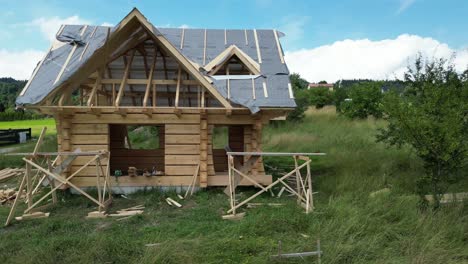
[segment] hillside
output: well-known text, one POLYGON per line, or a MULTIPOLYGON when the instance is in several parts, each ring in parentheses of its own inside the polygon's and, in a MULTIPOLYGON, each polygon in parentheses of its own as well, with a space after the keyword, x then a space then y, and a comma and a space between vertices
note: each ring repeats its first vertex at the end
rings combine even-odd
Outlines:
POLYGON ((3 109, 10 108, 14 108, 15 106, 15 100, 18 95, 27 82, 26 80, 17 80, 7 77, 9 78, 0 78, 0 112, 2 112, 2 107, 3 109))
MULTIPOLYGON (((353 121, 337 116, 332 108, 309 111, 303 124, 286 123, 268 126, 263 137, 265 151, 322 151, 328 153, 326 157, 313 158, 312 169, 316 210, 307 216, 291 197, 274 198, 267 194, 261 196, 256 202, 286 203, 282 208, 266 208, 242 209, 247 212, 246 218, 238 222, 223 221, 220 217, 228 207, 228 199, 218 188, 197 193, 194 197, 181 201, 183 207, 179 209, 168 206, 164 200, 164 196, 176 197, 173 193, 163 194, 149 190, 115 200, 112 210, 142 204, 146 205, 145 214, 121 221, 110 219, 86 220, 85 215, 94 209, 91 203, 82 197, 62 195, 59 205, 53 208, 49 219, 20 222, 6 228, 0 228, 0 259, 8 259, 13 263, 95 262, 128 263, 271 263, 270 255, 277 253, 278 240, 282 241, 284 253, 315 250, 315 240, 320 238, 324 253, 321 263, 466 263, 468 259, 468 203, 447 205, 436 212, 418 210, 418 197, 414 195, 414 176, 422 173, 421 163, 409 150, 392 148, 376 143, 374 137, 377 129, 385 125, 383 121, 367 120, 353 121), (388 187, 390 192, 370 194, 388 187), (144 244, 155 244, 150 248, 144 244)), ((266 163, 271 173, 289 169, 290 161, 267 158, 266 163)), ((297 259, 288 263, 316 263, 314 256, 303 259, 297 259)), ((5 219, 9 208, 0 205, 0 219, 5 219)), ((464 182, 458 185, 456 190, 467 190, 468 184, 464 182)), ((254 190, 246 188, 240 196, 245 197, 254 190)))

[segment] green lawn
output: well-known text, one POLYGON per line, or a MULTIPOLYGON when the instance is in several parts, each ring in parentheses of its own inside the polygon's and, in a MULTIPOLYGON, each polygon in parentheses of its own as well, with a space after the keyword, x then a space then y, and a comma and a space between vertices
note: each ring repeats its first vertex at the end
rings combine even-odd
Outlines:
POLYGON ((51 118, 48 119, 32 120, 5 121, 1 121, 0 124, 0 129, 7 129, 12 128, 10 129, 31 128, 32 130, 32 135, 33 137, 37 137, 39 136, 41 132, 43 127, 46 126, 47 128, 47 135, 55 135, 56 131, 55 120, 51 118))
MULTIPOLYGON (((326 109, 321 111, 309 110, 306 120, 302 124, 277 123, 268 127, 263 133, 264 151, 325 151, 327 156, 314 158, 312 165, 316 209, 308 216, 296 205, 294 199, 286 196, 276 198, 266 194, 259 197, 257 202, 280 202, 286 205, 280 208, 265 208, 243 209, 247 214, 243 220, 236 222, 221 220, 221 216, 229 208, 228 199, 218 188, 199 192, 189 199, 180 201, 184 206, 180 209, 168 206, 163 199, 168 196, 176 199, 173 192, 165 193, 148 190, 132 195, 127 199, 116 197, 112 210, 143 204, 147 207, 144 214, 121 221, 112 218, 86 220, 85 215, 96 208, 85 198, 65 193, 60 195, 59 204, 51 209, 50 218, 18 222, 6 228, 0 228, 0 258, 10 263, 233 263, 315 263, 316 259, 312 257, 279 261, 271 259, 269 255, 276 254, 278 241, 282 240, 283 252, 314 251, 316 239, 320 238, 323 252, 322 263, 468 263, 468 203, 451 204, 435 212, 418 210, 418 198, 414 194, 414 177, 423 173, 421 164, 410 150, 390 148, 375 142, 376 129, 385 125, 383 121, 367 120, 351 121, 335 115, 333 109, 326 109), (390 191, 371 198, 369 193, 389 187, 390 191), (145 247, 150 243, 161 243, 155 246, 145 247)), ((269 171, 275 173, 291 169, 291 160, 268 157, 265 162, 269 171)), ((6 219, 9 207, 0 206, 0 220, 6 219)), ((244 198, 253 193, 253 188, 243 188, 240 195, 244 198)), ((453 188, 467 191, 468 184, 462 183, 453 188)))

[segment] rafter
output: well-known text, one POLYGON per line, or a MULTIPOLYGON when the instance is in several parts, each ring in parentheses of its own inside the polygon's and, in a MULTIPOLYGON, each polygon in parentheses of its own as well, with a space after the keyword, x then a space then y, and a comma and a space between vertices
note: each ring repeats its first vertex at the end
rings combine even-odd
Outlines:
MULTIPOLYGON (((95 98, 98 90, 101 85, 102 74, 101 70, 98 70, 98 75, 96 79, 96 81, 92 90, 88 98, 87 102, 87 106, 91 106, 93 105, 93 101, 95 98)), ((94 105, 96 105, 95 103, 94 105)))
MULTIPOLYGON (((143 106, 146 107, 147 105, 148 100, 150 92, 150 89, 152 85, 152 81, 155 67, 157 59, 157 54, 155 49, 155 54, 153 58, 153 60, 149 74, 146 87, 143 103, 143 106)), ((154 86, 153 89, 153 97, 155 96, 154 93, 154 86)), ((154 107, 154 102, 153 104, 154 107)), ((153 100, 154 101, 154 97, 153 100)))
POLYGON ((131 53, 130 58, 126 66, 126 67, 122 81, 120 85, 115 104, 116 107, 120 106, 121 101, 123 96, 124 90, 127 83, 128 76, 133 59, 135 54, 135 50, 134 49, 131 53))

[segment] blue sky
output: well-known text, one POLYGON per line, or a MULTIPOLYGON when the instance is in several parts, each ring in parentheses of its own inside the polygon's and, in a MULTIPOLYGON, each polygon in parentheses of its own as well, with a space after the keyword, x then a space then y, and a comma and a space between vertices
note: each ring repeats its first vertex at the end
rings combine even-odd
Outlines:
MULTIPOLYGON (((8 74, 23 78, 26 73, 15 74, 11 60, 6 60, 8 56, 40 57, 40 53, 46 51, 55 32, 61 23, 116 24, 135 6, 155 25, 175 27, 185 26, 199 28, 275 28, 284 32, 286 36, 282 41, 290 69, 299 72, 312 81, 317 81, 321 79, 334 80, 351 76, 358 77, 391 78, 392 74, 400 74, 401 68, 415 52, 421 51, 429 56, 437 55, 446 56, 452 52, 459 52, 461 56, 456 63, 463 67, 468 45, 468 0, 373 0, 313 1, 292 0, 210 1, 90 1, 86 0, 74 1, 22 1, 0 0, 0 40, 0 77, 8 74), (375 65, 383 71, 378 74, 370 73, 368 68, 361 71, 349 71, 359 66, 359 58, 363 58, 366 64, 378 63, 371 60, 376 54, 388 53, 401 58, 398 63, 389 58, 389 67, 375 65), (316 66, 302 60, 306 57, 314 61, 316 66), (334 59, 326 69, 322 69, 330 58, 334 59), (338 54, 345 58, 340 61, 338 54)), ((23 66, 25 72, 31 72, 37 60, 23 66)), ((20 62, 14 60, 15 65, 20 62)))

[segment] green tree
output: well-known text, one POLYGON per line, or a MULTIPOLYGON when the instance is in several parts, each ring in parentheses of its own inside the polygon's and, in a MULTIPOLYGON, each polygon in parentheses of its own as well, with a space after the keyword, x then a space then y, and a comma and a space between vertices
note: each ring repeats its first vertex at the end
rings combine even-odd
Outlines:
POLYGON ((295 73, 290 75, 290 80, 293 90, 297 107, 291 112, 287 115, 287 120, 294 121, 301 121, 305 116, 305 112, 309 105, 309 99, 307 89, 308 83, 305 79, 301 78, 299 74, 295 73))
POLYGON ((366 118, 369 116, 373 116, 377 118, 382 118, 382 101, 383 95, 381 91, 382 82, 364 82, 355 84, 349 89, 348 96, 349 100, 344 102, 340 104, 340 109, 343 114, 348 117, 353 118, 366 118))
MULTIPOLYGON (((456 183, 462 176, 461 172, 466 168, 468 152, 468 71, 463 74, 458 74, 450 64, 443 60, 424 62, 420 56, 415 62, 414 67, 410 67, 405 75, 405 79, 407 86, 403 94, 398 94, 394 92, 389 93, 385 98, 383 106, 388 122, 388 126, 380 131, 377 140, 396 146, 409 145, 424 162, 425 174, 417 180, 417 191, 422 199, 426 193, 433 194, 435 199, 434 208, 438 208, 441 196, 451 184, 456 183)), ((422 203, 427 204, 423 198, 422 203)), ((466 170, 463 175, 466 177, 466 170)))
POLYGON ((310 105, 314 105, 318 109, 322 108, 326 105, 329 105, 333 103, 333 92, 328 89, 329 88, 322 87, 318 87, 309 90, 309 95, 310 105))
POLYGON ((290 74, 290 81, 292 86, 294 90, 307 90, 308 88, 309 82, 301 77, 298 73, 294 73, 290 74))

